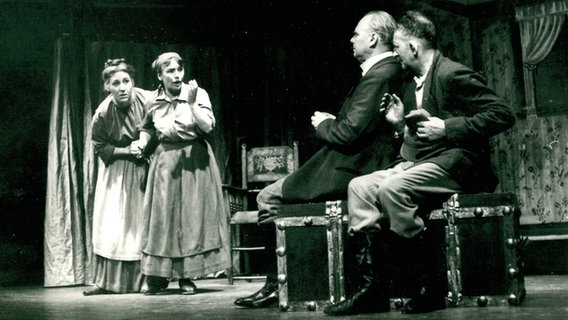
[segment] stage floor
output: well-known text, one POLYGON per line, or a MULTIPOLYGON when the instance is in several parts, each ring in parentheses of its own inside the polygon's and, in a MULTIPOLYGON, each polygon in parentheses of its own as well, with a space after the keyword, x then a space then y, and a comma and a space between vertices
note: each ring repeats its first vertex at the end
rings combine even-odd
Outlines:
MULTIPOLYGON (((276 307, 264 309, 243 309, 232 304, 236 298, 248 295, 261 288, 264 282, 255 282, 237 281, 230 286, 225 278, 197 280, 198 294, 190 296, 181 296, 177 288, 177 282, 171 282, 169 288, 160 294, 153 296, 138 294, 83 296, 82 292, 90 287, 83 286, 51 288, 35 287, 22 287, 0 288, 0 319, 122 319, 152 320, 185 319, 310 319, 328 317, 321 311, 304 311, 282 312, 276 307)), ((527 293, 526 299, 521 306, 463 307, 446 309, 427 314, 413 315, 404 315, 397 311, 381 314, 362 315, 341 318, 376 319, 489 320, 504 319, 526 320, 547 319, 568 319, 568 275, 560 276, 529 276, 525 278, 527 293)))

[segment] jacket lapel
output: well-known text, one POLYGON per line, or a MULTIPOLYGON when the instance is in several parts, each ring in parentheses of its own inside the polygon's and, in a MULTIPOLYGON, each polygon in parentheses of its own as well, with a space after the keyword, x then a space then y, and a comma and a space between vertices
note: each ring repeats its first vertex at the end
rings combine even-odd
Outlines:
POLYGON ((433 100, 435 97, 433 95, 432 89, 434 78, 434 74, 436 74, 436 70, 441 54, 437 50, 434 56, 433 61, 427 76, 425 80, 424 85, 422 103, 422 108, 429 112, 432 115, 436 114, 437 110, 432 106, 433 100))
MULTIPOLYGON (((381 68, 383 65, 391 63, 399 63, 396 57, 392 56, 391 57, 387 57, 381 60, 370 67, 366 74, 366 75, 373 71, 375 69, 381 68)), ((361 76, 356 82, 350 89, 346 95, 342 102, 342 107, 340 113, 342 113, 346 107, 346 103, 351 99, 352 95, 364 76, 361 76)))

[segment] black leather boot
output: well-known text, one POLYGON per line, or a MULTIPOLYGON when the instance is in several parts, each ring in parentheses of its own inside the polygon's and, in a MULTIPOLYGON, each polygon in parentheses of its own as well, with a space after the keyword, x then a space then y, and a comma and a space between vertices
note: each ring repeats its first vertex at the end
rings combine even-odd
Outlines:
POLYGON ((447 292, 446 268, 443 262, 444 258, 444 242, 443 237, 436 238, 437 235, 430 229, 425 229, 412 239, 408 239, 408 244, 414 248, 410 250, 415 252, 416 259, 415 263, 416 277, 416 285, 411 291, 410 298, 402 309, 402 313, 409 314, 426 313, 446 308, 446 300, 445 296, 447 292))
POLYGON ((356 292, 345 300, 325 308, 324 313, 330 315, 353 315, 357 314, 386 312, 390 310, 390 305, 389 298, 387 293, 386 278, 383 258, 384 256, 384 243, 382 235, 378 229, 372 231, 358 232, 354 234, 351 240, 353 244, 353 248, 356 252, 355 256, 358 269, 358 273, 360 276, 358 288, 356 292))
POLYGON ((247 297, 239 298, 235 300, 234 304, 239 306, 251 308, 263 308, 278 304, 278 284, 276 279, 269 277, 267 277, 265 285, 258 291, 247 297))

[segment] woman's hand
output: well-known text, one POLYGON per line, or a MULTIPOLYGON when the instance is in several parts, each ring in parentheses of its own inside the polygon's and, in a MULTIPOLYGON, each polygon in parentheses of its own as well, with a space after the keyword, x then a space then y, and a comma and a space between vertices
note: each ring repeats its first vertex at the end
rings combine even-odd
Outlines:
POLYGON ((136 155, 137 158, 143 158, 144 156, 144 152, 148 144, 151 139, 151 135, 147 132, 143 131, 141 131, 139 135, 139 139, 132 142, 130 146, 132 154, 136 155))
POLYGON ((130 154, 134 155, 135 157, 139 159, 143 157, 143 151, 145 146, 142 146, 142 145, 139 140, 134 140, 136 141, 132 141, 130 145, 130 154))
POLYGON ((196 100, 197 93, 198 89, 198 85, 196 81, 197 80, 190 80, 188 83, 189 89, 187 101, 191 105, 195 104, 196 100))

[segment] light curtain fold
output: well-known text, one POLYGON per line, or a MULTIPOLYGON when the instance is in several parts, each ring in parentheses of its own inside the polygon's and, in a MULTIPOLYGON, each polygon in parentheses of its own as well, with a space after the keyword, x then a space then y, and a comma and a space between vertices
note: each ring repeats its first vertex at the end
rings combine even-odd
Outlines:
MULTIPOLYGON (((83 120, 84 134, 83 145, 84 147, 82 163, 83 169, 83 198, 85 217, 85 246, 87 254, 85 256, 85 264, 86 268, 85 275, 85 283, 92 283, 94 278, 93 271, 93 264, 94 258, 92 240, 92 229, 94 205, 94 196, 96 185, 98 170, 98 162, 94 150, 94 146, 91 141, 92 131, 91 125, 94 109, 90 94, 92 71, 85 67, 85 86, 84 93, 85 95, 83 113, 83 120)), ((86 66, 88 66, 89 56, 88 50, 85 54, 86 66)))
POLYGON ((46 206, 44 226, 44 283, 46 287, 84 284, 86 269, 85 260, 87 253, 85 246, 86 237, 84 216, 81 192, 81 147, 82 141, 80 137, 82 129, 75 111, 77 107, 76 91, 78 85, 72 80, 73 74, 73 53, 71 40, 67 37, 57 39, 55 46, 55 56, 53 76, 53 97, 50 123, 48 156, 46 206))
POLYGON ((523 62, 531 67, 536 65, 546 58, 551 51, 559 35, 565 20, 565 15, 551 15, 532 19, 527 19, 519 21, 521 37, 521 41, 523 54, 523 62))
POLYGON ((548 1, 537 4, 532 4, 521 6, 515 8, 516 20, 519 21, 530 19, 538 18, 555 14, 566 14, 568 11, 568 0, 556 0, 554 1, 548 1))
POLYGON ((519 23, 521 40, 522 54, 524 67, 525 87, 525 91, 527 103, 527 113, 530 118, 536 116, 536 97, 534 81, 534 76, 535 69, 540 62, 546 58, 551 51, 562 29, 562 26, 568 13, 568 0, 548 2, 520 7, 516 8, 516 19, 519 23))

